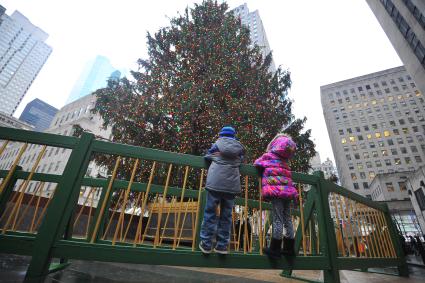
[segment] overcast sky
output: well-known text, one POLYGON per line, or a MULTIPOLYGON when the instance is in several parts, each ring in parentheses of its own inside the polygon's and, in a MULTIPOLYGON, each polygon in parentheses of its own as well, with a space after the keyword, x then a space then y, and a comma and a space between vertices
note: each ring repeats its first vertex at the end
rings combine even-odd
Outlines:
MULTIPOLYGON (((290 95, 294 101, 294 112, 297 117, 307 116, 307 128, 311 128, 313 137, 322 160, 329 158, 334 159, 322 112, 320 100, 320 86, 366 74, 402 65, 400 60, 365 0, 284 0, 276 1, 266 0, 240 1, 232 0, 227 2, 231 9, 246 2, 250 11, 259 10, 274 57, 275 64, 291 70, 293 84, 290 95)), ((8 15, 17 9, 33 23, 49 34, 47 42, 53 48, 53 52, 40 72, 15 114, 18 118, 26 103, 37 97, 58 108, 63 106, 73 86, 87 61, 99 54, 108 57, 115 68, 135 69, 137 58, 146 57, 146 31, 153 33, 160 28, 168 25, 169 19, 197 1, 183 0, 159 0, 151 1, 129 0, 112 1, 108 0, 60 0, 0 0, 0 4, 4 6, 8 15)))

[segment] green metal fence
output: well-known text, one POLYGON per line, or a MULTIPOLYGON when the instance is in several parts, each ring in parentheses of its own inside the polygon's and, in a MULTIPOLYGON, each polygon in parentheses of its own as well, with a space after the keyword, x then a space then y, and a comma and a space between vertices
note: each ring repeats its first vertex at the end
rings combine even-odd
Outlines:
POLYGON ((266 246, 271 235, 270 204, 262 201, 260 192, 260 176, 252 165, 241 166, 242 193, 237 199, 233 213, 230 252, 225 258, 216 255, 202 256, 197 247, 205 200, 205 179, 207 167, 202 157, 175 153, 96 140, 92 134, 85 133, 79 138, 5 128, 0 128, 0 165, 0 179, 0 252, 32 256, 26 275, 26 281, 43 281, 46 275, 66 267, 69 259, 109 261, 148 264, 205 267, 248 268, 264 269, 268 268, 283 269, 283 276, 291 276, 292 270, 323 270, 325 282, 339 282, 339 270, 365 269, 373 267, 397 267, 401 276, 407 276, 407 269, 397 233, 386 206, 367 199, 325 180, 320 171, 312 175, 293 173, 293 178, 300 191, 300 205, 291 209, 296 232, 296 244, 297 256, 273 261, 262 255, 262 247, 266 246), (89 162, 100 155, 114 161, 113 169, 107 177, 87 178, 89 162), (39 167, 42 162, 58 151, 70 151, 64 171, 54 174, 39 167))

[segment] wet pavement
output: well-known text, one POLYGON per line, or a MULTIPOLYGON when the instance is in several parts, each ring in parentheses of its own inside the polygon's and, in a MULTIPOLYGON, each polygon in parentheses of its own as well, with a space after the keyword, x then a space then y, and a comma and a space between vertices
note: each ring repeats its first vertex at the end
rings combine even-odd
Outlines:
MULTIPOLYGON (((302 282, 297 280, 279 277, 280 270, 227 269, 160 266, 115 263, 110 263, 87 261, 72 261, 70 266, 63 270, 49 275, 45 282, 52 283, 106 283, 165 282, 169 283, 216 282, 249 282, 302 282)), ((375 283, 416 283, 425 283, 425 268, 410 265, 409 270, 410 278, 403 278, 396 276, 384 275, 377 273, 369 273, 353 271, 342 271, 340 274, 342 283, 375 283)), ((30 258, 28 257, 0 254, 0 282, 22 282, 30 258)), ((318 271, 295 271, 294 275, 312 280, 323 281, 322 273, 318 271)), ((395 269, 374 269, 369 271, 380 272, 395 273, 395 269)))

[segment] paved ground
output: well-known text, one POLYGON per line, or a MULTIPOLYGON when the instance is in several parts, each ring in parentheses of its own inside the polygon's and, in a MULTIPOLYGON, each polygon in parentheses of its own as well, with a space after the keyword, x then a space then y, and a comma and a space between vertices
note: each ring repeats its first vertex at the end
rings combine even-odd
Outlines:
MULTIPOLYGON (((71 265, 65 270, 50 275, 45 282, 52 283, 119 283, 152 282, 183 283, 206 282, 223 282, 227 283, 240 282, 254 283, 255 282, 302 282, 297 280, 279 277, 279 270, 258 270, 195 268, 163 266, 158 266, 112 263, 108 263, 77 261, 73 261, 71 265)), ((379 273, 367 273, 352 271, 341 271, 341 281, 344 283, 402 283, 424 283, 425 269, 415 266, 410 266, 410 278, 401 278, 396 276, 377 274, 379 273)), ((28 257, 12 256, 0 254, 0 282, 22 282, 28 263, 28 257)), ((323 280, 321 273, 316 271, 295 271, 294 275, 314 280, 323 280)), ((386 270, 386 272, 396 272, 393 270, 386 270)), ((384 270, 373 270, 381 272, 384 270)))

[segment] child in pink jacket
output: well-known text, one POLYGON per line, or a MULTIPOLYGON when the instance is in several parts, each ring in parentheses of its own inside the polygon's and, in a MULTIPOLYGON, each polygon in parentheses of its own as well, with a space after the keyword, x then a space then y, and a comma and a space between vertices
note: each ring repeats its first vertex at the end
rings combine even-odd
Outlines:
POLYGON ((272 237, 270 247, 263 249, 263 252, 268 255, 271 259, 277 259, 281 257, 281 253, 282 237, 284 242, 282 254, 287 255, 295 255, 294 246, 294 234, 292 221, 290 213, 290 202, 297 199, 298 195, 297 189, 293 186, 290 169, 288 165, 289 159, 293 157, 296 149, 296 145, 292 139, 288 136, 283 134, 279 134, 267 145, 267 152, 255 161, 254 165, 263 169, 262 178, 262 195, 265 200, 270 200, 272 204, 272 216, 273 220, 272 227, 272 237))

